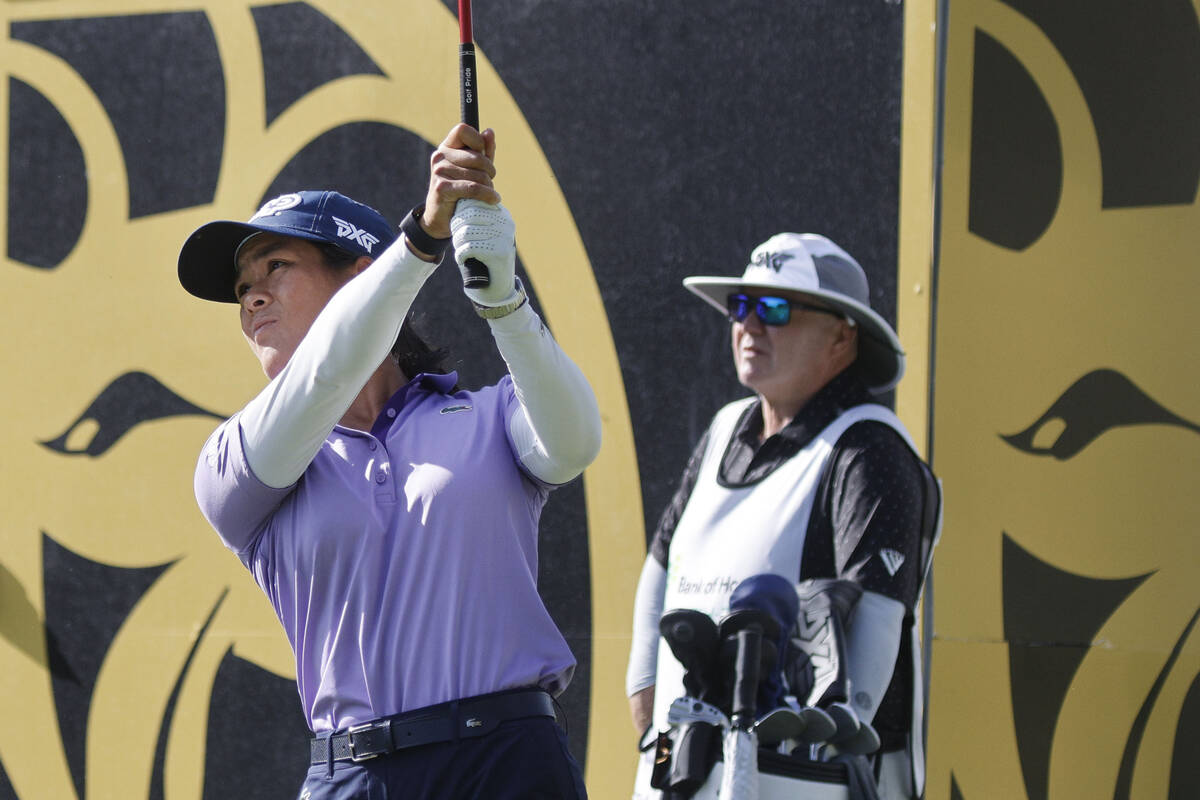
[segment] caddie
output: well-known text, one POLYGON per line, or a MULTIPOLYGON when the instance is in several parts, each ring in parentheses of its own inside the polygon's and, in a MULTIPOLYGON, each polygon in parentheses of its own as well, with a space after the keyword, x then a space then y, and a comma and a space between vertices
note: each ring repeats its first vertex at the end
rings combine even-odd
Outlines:
POLYGON ((728 317, 736 377, 752 394, 719 410, 694 450, 673 499, 662 514, 638 583, 626 688, 636 729, 667 730, 670 703, 684 694, 683 669, 666 646, 660 646, 659 621, 665 611, 696 608, 717 620, 729 611, 730 595, 741 581, 763 573, 780 575, 798 586, 801 618, 812 578, 851 582, 856 603, 846 631, 845 667, 850 688, 849 709, 878 733, 881 747, 871 756, 881 798, 919 797, 923 782, 919 650, 914 639, 914 614, 940 514, 940 489, 897 416, 873 397, 895 386, 904 373, 904 356, 894 329, 871 307, 866 273, 853 257, 829 239, 815 234, 779 233, 755 248, 741 277, 693 276, 684 280, 685 287, 728 317))

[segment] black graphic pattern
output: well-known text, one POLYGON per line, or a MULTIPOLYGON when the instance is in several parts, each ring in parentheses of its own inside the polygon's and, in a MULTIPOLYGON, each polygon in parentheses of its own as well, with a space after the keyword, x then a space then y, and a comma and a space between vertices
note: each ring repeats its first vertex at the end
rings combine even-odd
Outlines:
POLYGON ((211 202, 214 196, 224 138, 225 118, 224 82, 214 34, 203 12, 21 22, 11 25, 12 38, 36 45, 66 60, 96 94, 115 129, 123 154, 129 182, 129 215, 131 219, 211 202))
POLYGON ((1050 755, 1055 725, 1074 675, 1104 622, 1147 577, 1143 576, 1121 580, 1098 580, 1072 574, 1040 561, 1005 534, 1003 541, 1003 576, 1004 632, 1009 648, 1014 720, 1018 731, 1018 749, 1028 800, 1048 800, 1050 755))
POLYGON ((1035 22, 1062 55, 1083 93, 1098 136, 1103 173, 1102 208, 1114 208, 1193 203, 1200 180, 1200 114, 1195 113, 1200 101, 1200 21, 1191 0, 1148 0, 1134 4, 1113 0, 1097 0, 1084 6, 1047 0, 1003 0, 1008 5, 1035 22))
POLYGON ((45 625, 48 637, 52 636, 59 642, 61 663, 52 665, 51 674, 55 703, 66 756, 79 798, 86 797, 85 773, 87 720, 96 681, 105 657, 118 630, 138 601, 169 566, 129 569, 100 564, 72 552, 44 533, 43 552, 45 625))
MULTIPOLYGON (((1102 175, 1102 209, 1193 203, 1200 183, 1200 118, 1195 110, 1200 102, 1200 23, 1190 0, 1152 0, 1134 5, 1114 0, 1103 0, 1083 6, 1039 0, 1004 0, 1007 4, 1034 22, 1058 49, 1083 93, 1099 143, 1102 175)), ((1063 167, 1058 127, 1042 94, 1018 60, 987 34, 976 32, 972 110, 969 230, 995 244, 1017 250, 1027 248, 1048 227, 1057 206, 1063 167)))
POLYGON ((107 451, 123 436, 138 424, 167 417, 187 415, 202 415, 220 419, 224 416, 204 409, 180 397, 152 376, 142 372, 130 372, 120 376, 107 386, 66 430, 56 438, 42 443, 47 448, 65 455, 86 455, 96 457, 107 451), (97 429, 84 447, 78 447, 70 443, 73 433, 90 421, 97 429))
POLYGON ((975 37, 975 50, 968 225, 970 231, 994 243, 1018 251, 1031 246, 1050 226, 1059 202, 1062 186, 1063 155, 1057 125, 1048 106, 1029 73, 999 42, 979 30, 975 37))
POLYGON ((52 269, 60 265, 74 247, 82 231, 88 198, 84 159, 80 144, 57 109, 36 90, 15 77, 9 81, 10 100, 8 188, 8 258, 38 269, 52 269))
POLYGON ((385 74, 351 37, 331 20, 307 3, 296 2, 277 5, 263 5, 252 9, 262 51, 267 125, 271 124, 288 106, 314 89, 339 78, 359 74, 385 74))
POLYGON ((1148 395, 1121 373, 1110 369, 1099 369, 1086 374, 1065 391, 1032 425, 1018 433, 1001 437, 1013 447, 1032 455, 1050 455, 1061 461, 1072 458, 1104 433, 1116 427, 1149 424, 1169 425, 1200 433, 1200 426, 1169 411, 1148 395), (1062 429, 1051 444, 1037 443, 1040 432, 1050 424, 1062 424, 1062 429))

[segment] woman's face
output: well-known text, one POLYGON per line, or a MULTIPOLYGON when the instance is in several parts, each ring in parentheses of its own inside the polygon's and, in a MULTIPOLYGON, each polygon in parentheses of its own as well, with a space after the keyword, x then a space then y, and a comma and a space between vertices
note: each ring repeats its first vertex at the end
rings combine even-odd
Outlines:
POLYGON ((311 242, 297 238, 264 233, 252 238, 238 254, 235 293, 239 301, 242 332, 269 379, 273 379, 284 367, 322 309, 337 290, 356 273, 352 270, 336 271, 327 265, 321 251, 311 242))

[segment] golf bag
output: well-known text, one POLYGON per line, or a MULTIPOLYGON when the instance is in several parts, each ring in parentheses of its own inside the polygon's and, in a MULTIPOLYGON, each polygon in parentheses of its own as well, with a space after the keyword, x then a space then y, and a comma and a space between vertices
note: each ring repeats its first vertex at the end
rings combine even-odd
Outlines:
POLYGON ((863 775, 864 762, 851 764, 814 757, 818 745, 843 732, 832 716, 818 708, 795 708, 790 680, 803 679, 804 698, 817 697, 828 704, 845 697, 844 655, 838 660, 841 633, 856 596, 824 587, 807 587, 803 593, 781 576, 766 573, 742 580, 731 597, 730 612, 717 622, 704 613, 685 608, 663 614, 659 631, 683 668, 686 696, 676 699, 668 714, 669 729, 644 739, 635 797, 669 800, 771 800, 802 797, 818 800, 850 800, 873 797, 874 781, 867 780, 866 794, 850 794, 850 785, 863 775), (798 618, 809 635, 797 641, 798 618), (805 603, 813 605, 811 613, 805 614, 805 603))

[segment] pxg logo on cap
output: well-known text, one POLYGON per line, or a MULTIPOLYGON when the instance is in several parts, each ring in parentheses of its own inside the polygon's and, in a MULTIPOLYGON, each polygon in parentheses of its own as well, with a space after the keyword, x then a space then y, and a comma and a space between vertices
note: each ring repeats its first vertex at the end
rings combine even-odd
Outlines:
POLYGON ((379 238, 369 233, 364 229, 357 227, 353 224, 335 216, 331 216, 338 229, 336 235, 340 238, 346 238, 358 243, 368 254, 372 253, 373 246, 379 242, 379 238))

